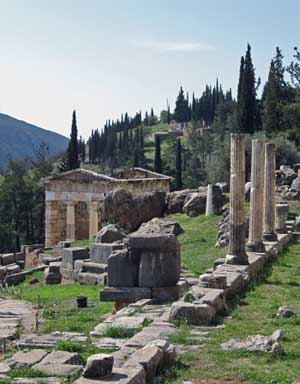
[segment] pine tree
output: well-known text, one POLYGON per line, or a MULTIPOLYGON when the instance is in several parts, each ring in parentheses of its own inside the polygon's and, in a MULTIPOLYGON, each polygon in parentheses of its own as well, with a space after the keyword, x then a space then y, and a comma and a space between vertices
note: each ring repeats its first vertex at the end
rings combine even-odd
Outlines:
POLYGON ((182 152, 181 143, 180 139, 177 139, 176 154, 176 175, 175 179, 176 189, 181 189, 182 187, 182 152))
POLYGON ((161 150, 160 139, 159 135, 155 135, 155 151, 154 168, 155 172, 160 173, 162 173, 162 167, 161 154, 161 150))
POLYGON ((248 133, 253 134, 255 129, 255 118, 256 96, 255 75, 251 57, 251 48, 248 43, 245 59, 241 58, 240 75, 238 87, 238 114, 237 112, 238 129, 240 133, 248 133))

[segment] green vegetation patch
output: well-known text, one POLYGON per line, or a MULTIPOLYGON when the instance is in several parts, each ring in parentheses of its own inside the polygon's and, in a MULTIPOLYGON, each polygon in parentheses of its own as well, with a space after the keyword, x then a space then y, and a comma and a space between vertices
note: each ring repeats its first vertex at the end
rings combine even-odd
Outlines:
POLYGON ((203 215, 195 217, 191 217, 181 214, 169 215, 167 219, 176 221, 181 225, 185 232, 177 237, 181 246, 181 263, 197 276, 202 273, 207 269, 212 267, 212 264, 215 259, 225 257, 227 251, 227 247, 219 248, 215 247, 217 232, 217 222, 223 217, 217 216, 207 217, 203 215))
POLYGON ((141 329, 136 329, 117 327, 109 327, 105 333, 106 338, 107 337, 116 338, 121 338, 119 339, 126 338, 130 338, 134 336, 137 333, 141 331, 141 329))
MULTIPOLYGON (((300 329, 300 318, 296 316, 279 320, 276 316, 278 308, 283 305, 288 305, 298 314, 300 309, 300 268, 299 245, 295 244, 288 250, 283 253, 270 269, 259 285, 253 286, 252 290, 248 291, 238 306, 230 314, 230 318, 224 320, 225 330, 207 328, 209 333, 203 347, 199 351, 186 353, 181 357, 185 368, 178 371, 176 380, 164 380, 165 384, 181 384, 183 380, 202 379, 213 379, 236 380, 250 384, 291 384, 294 380, 299 379, 299 367, 300 351, 299 347, 300 329), (232 338, 244 339, 248 336, 257 334, 270 335, 277 329, 282 329, 284 334, 283 342, 284 353, 276 356, 272 356, 268 354, 232 353, 221 351, 220 344, 232 338)), ((183 344, 182 336, 188 340, 194 338, 187 327, 179 332, 179 341, 183 344)), ((206 330, 202 326, 201 330, 206 330)))

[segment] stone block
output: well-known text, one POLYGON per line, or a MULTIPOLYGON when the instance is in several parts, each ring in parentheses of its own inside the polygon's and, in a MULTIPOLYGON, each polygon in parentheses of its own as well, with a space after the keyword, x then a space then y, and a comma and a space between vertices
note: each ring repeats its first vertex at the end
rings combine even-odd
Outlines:
POLYGON ((65 248, 63 251, 63 257, 61 267, 61 271, 63 275, 67 278, 73 278, 74 265, 76 260, 81 260, 88 259, 89 257, 89 253, 87 249, 85 248, 73 247, 69 247, 71 248, 65 248))
POLYGON ((60 272, 61 262, 51 262, 49 265, 49 272, 59 273, 60 272))
POLYGON ((16 352, 11 358, 6 361, 7 365, 8 363, 10 367, 16 368, 25 367, 29 367, 40 362, 48 353, 48 352, 42 349, 34 349, 30 350, 24 350, 16 352))
POLYGON ((0 267, 0 282, 4 281, 5 277, 6 277, 7 273, 6 267, 2 266, 4 267, 0 267))
POLYGON ((7 265, 6 267, 7 273, 8 275, 15 274, 21 272, 21 269, 19 265, 15 264, 10 264, 12 265, 7 265))
POLYGON ((138 301, 142 299, 151 299, 151 289, 149 288, 131 287, 132 288, 123 287, 116 288, 108 287, 106 288, 100 292, 100 300, 103 301, 111 301, 128 303, 132 303, 138 301))
POLYGON ((171 344, 166 340, 161 339, 157 339, 146 345, 149 346, 155 346, 159 348, 163 351, 163 358, 161 362, 160 368, 162 369, 169 368, 173 365, 174 365, 177 359, 177 355, 175 346, 171 344))
POLYGON ((113 224, 109 224, 101 229, 98 233, 96 239, 96 243, 112 243, 116 241, 122 241, 126 236, 126 234, 121 231, 121 230, 117 228, 117 226, 113 224))
POLYGON ((15 255, 15 259, 17 263, 20 262, 24 262, 25 264, 26 258, 25 253, 23 252, 17 252, 15 255))
POLYGON ((45 284, 48 285, 60 284, 62 280, 62 274, 59 272, 47 272, 45 275, 45 284))
POLYGON ((1 265, 5 266, 15 263, 16 260, 15 255, 14 253, 8 253, 6 254, 2 254, 1 257, 1 265))
POLYGON ((64 364, 56 362, 52 362, 46 363, 41 362, 35 365, 34 364, 33 369, 37 370, 45 374, 45 375, 52 376, 64 377, 70 380, 74 379, 80 375, 83 369, 84 368, 80 365, 64 364))
POLYGON ((74 272, 77 273, 82 271, 83 263, 86 262, 90 261, 90 259, 87 259, 83 260, 76 260, 74 263, 74 272))
POLYGON ((24 272, 18 272, 20 273, 9 274, 8 273, 3 281, 9 285, 16 285, 24 281, 25 279, 26 273, 24 272))
POLYGON ((159 303, 164 303, 176 301, 179 299, 180 291, 180 287, 181 286, 178 285, 171 287, 165 287, 151 288, 152 299, 156 302, 159 303))
POLYGON ((192 325, 209 325, 213 319, 216 313, 215 309, 207 304, 200 304, 188 303, 179 301, 172 304, 169 320, 172 321, 180 321, 192 325))
POLYGON ((126 250, 119 251, 115 251, 108 259, 108 286, 113 287, 137 287, 138 285, 139 264, 139 260, 138 256, 130 253, 126 250))
POLYGON ((146 375, 146 381, 151 381, 156 374, 160 366, 164 356, 163 350, 155 346, 148 346, 148 345, 133 353, 125 363, 123 367, 138 367, 139 364, 144 368, 146 375))
POLYGON ((107 264, 104 264, 92 262, 84 262, 82 265, 82 272, 86 272, 98 274, 103 274, 101 273, 107 272, 107 264))
POLYGON ((80 365, 81 363, 81 359, 79 354, 78 353, 63 351, 53 351, 45 357, 42 361, 43 364, 54 363, 67 364, 76 365, 80 365))
POLYGON ((119 368, 115 368, 111 374, 107 375, 102 378, 93 379, 89 378, 81 377, 74 383, 77 384, 146 384, 146 379, 144 370, 141 366, 137 368, 126 367, 119 368))
POLYGON ((83 376, 87 378, 98 378, 102 376, 110 374, 112 371, 113 363, 114 359, 112 355, 104 354, 94 354, 96 355, 89 356, 84 370, 83 372, 83 376))
POLYGON ((117 244, 101 243, 98 243, 90 245, 90 258, 92 262, 98 263, 102 263, 106 264, 108 263, 108 259, 109 257, 114 251, 121 250, 124 248, 124 244, 117 244))
POLYGON ((79 272, 76 276, 76 280, 82 284, 83 285, 107 285, 108 275, 106 272, 104 273, 99 274, 87 272, 79 272))
POLYGON ((180 250, 178 241, 174 235, 159 235, 155 234, 141 235, 136 234, 129 237, 128 246, 131 253, 140 256, 139 277, 138 287, 168 287, 175 286, 179 280, 180 276, 180 250))
POLYGON ((134 252, 151 251, 163 251, 161 252, 168 251, 179 251, 180 247, 175 235, 169 234, 159 235, 161 234, 140 234, 137 233, 130 235, 126 243, 130 251, 134 252))
POLYGON ((120 317, 114 320, 112 324, 112 327, 120 328, 133 329, 139 329, 143 327, 143 324, 145 320, 145 317, 141 316, 122 316, 124 317, 120 317))

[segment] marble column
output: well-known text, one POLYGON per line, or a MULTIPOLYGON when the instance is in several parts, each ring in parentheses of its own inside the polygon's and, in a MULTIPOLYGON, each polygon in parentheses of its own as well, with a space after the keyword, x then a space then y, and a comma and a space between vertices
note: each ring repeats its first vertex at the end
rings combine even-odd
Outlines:
POLYGON ((229 253, 226 257, 226 263, 231 264, 237 264, 248 265, 248 257, 245 250, 245 229, 246 225, 245 220, 245 150, 244 135, 238 134, 231 134, 231 147, 230 182, 230 230, 229 253))
POLYGON ((213 198, 213 186, 210 184, 208 184, 207 189, 206 210, 206 216, 210 216, 214 215, 213 198))
POLYGON ((250 208, 249 231, 248 241, 247 246, 247 251, 252 252, 264 252, 265 248, 262 240, 263 222, 263 217, 264 175, 264 142, 261 140, 252 140, 251 174, 250 208))
POLYGON ((96 202, 93 202, 89 203, 89 239, 92 239, 97 235, 98 231, 99 214, 98 213, 98 203, 96 202))
POLYGON ((263 239, 266 241, 277 241, 277 236, 274 231, 275 223, 275 144, 271 143, 265 143, 265 159, 264 182, 264 210, 263 217, 264 215, 263 228, 263 239))
POLYGON ((287 218, 288 216, 288 204, 284 202, 282 202, 275 205, 275 230, 277 234, 284 234, 288 233, 286 225, 287 218))
POLYGON ((66 240, 69 241, 75 241, 75 210, 76 202, 72 201, 67 201, 67 211, 66 230, 66 240))

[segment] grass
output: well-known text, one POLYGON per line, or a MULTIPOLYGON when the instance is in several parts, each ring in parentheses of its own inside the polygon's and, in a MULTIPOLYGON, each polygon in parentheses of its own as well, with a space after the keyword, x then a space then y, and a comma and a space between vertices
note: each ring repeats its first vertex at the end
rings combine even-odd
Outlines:
MULTIPOLYGON (((288 250, 283 253, 270 269, 268 273, 258 285, 253 286, 251 291, 248 291, 239 306, 232 310, 230 317, 224 321, 225 330, 211 330, 205 347, 196 352, 187 353, 181 358, 185 368, 177 373, 177 380, 164 380, 166 384, 178 384, 185 380, 200 379, 218 379, 237 380, 251 384, 290 384, 295 380, 300 378, 299 366, 300 352, 299 346, 300 330, 300 317, 296 316, 288 319, 279 319, 275 316, 279 306, 288 305, 297 313, 300 309, 300 262, 299 245, 295 244, 288 250), (244 339, 249 335, 259 334, 270 335, 277 329, 282 329, 284 333, 283 345, 285 353, 277 356, 271 356, 267 354, 233 353, 223 352, 219 345, 231 338, 237 338, 244 339)), ((180 328, 179 335, 175 336, 179 339, 180 344, 186 344, 185 340, 192 340, 189 328, 185 326, 180 328)))
POLYGON ((219 216, 207 217, 203 215, 195 217, 191 217, 182 214, 168 215, 168 219, 177 221, 181 225, 185 232, 177 237, 181 246, 181 259, 182 265, 186 267, 196 275, 203 273, 207 268, 211 268, 212 264, 215 259, 225 257, 227 251, 227 247, 219 248, 215 247, 217 232, 217 222, 222 218, 219 216))
POLYGON ((119 327, 109 327, 105 333, 106 338, 107 337, 124 339, 126 338, 130 338, 134 336, 137 333, 141 331, 141 329, 131 329, 119 327))
POLYGON ((8 375, 12 378, 35 378, 37 377, 44 378, 49 376, 45 374, 44 373, 29 367, 23 367, 21 368, 16 368, 11 370, 8 375))
POLYGON ((39 333, 48 333, 54 331, 82 332, 87 334, 102 320, 104 315, 112 311, 113 303, 108 303, 100 302, 99 297, 99 292, 104 287, 94 286, 85 286, 78 283, 54 285, 44 285, 44 281, 43 272, 37 272, 31 276, 27 277, 24 283, 17 287, 22 289, 23 295, 23 299, 37 305, 39 295, 41 305, 45 304, 44 321, 41 325, 39 333), (77 309, 76 296, 87 296, 89 304, 87 308, 77 309), (37 277, 42 283, 33 286, 28 283, 33 277, 37 277))

